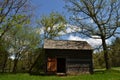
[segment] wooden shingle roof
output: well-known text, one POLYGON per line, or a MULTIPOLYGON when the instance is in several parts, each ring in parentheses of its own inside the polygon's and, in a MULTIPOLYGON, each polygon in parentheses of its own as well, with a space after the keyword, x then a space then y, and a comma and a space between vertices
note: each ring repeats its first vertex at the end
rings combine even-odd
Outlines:
POLYGON ((81 50, 92 50, 92 47, 85 41, 75 41, 61 40, 49 40, 45 39, 44 44, 44 49, 68 49, 81 50))

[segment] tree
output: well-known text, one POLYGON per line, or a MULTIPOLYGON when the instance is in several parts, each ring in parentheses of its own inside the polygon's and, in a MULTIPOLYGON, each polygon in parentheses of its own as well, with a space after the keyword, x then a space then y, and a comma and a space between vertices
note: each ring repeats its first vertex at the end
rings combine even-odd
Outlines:
POLYGON ((59 33, 64 32, 65 32, 66 27, 65 26, 66 21, 64 17, 60 14, 58 13, 52 12, 52 14, 51 12, 49 16, 41 16, 43 17, 39 20, 41 21, 38 21, 38 23, 41 28, 41 30, 42 28, 44 33, 43 36, 44 34, 44 39, 55 39, 53 38, 58 37, 62 34, 59 33))
MULTIPOLYGON (((6 38, 6 41, 10 42, 9 43, 8 48, 10 54, 12 54, 10 55, 14 57, 14 61, 13 68, 12 72, 16 72, 17 68, 17 65, 19 60, 23 60, 25 57, 26 59, 31 50, 34 51, 34 48, 35 50, 38 46, 39 48, 40 39, 40 35, 35 31, 37 30, 31 27, 29 27, 22 25, 20 26, 19 24, 17 27, 15 26, 11 28, 8 32, 6 32, 5 36, 8 36, 4 38, 6 38), (10 50, 11 48, 12 50, 12 51, 10 50)), ((25 60, 24 62, 26 62, 25 60)))
POLYGON ((93 38, 92 35, 94 35, 99 36, 102 41, 102 45, 104 53, 104 58, 106 66, 106 69, 109 69, 110 67, 109 63, 108 50, 106 40, 110 38, 116 34, 120 33, 117 29, 120 28, 120 23, 119 25, 120 19, 120 1, 118 0, 65 0, 66 2, 66 8, 74 15, 71 18, 72 21, 74 22, 71 22, 75 24, 82 30, 78 31, 80 34, 83 34, 87 36, 88 37, 93 38))
MULTIPOLYGON (((29 16, 30 18, 31 13, 29 13, 31 7, 32 6, 28 5, 28 0, 1 0, 0 3, 0 41, 4 41, 6 40, 5 38, 6 36, 7 39, 8 35, 5 36, 6 33, 11 29, 14 29, 11 27, 15 27, 17 24, 17 26, 21 26, 23 24, 27 22, 25 21, 28 21, 29 16)), ((7 42, 3 42, 5 43, 0 43, 1 47, 0 51, 1 49, 4 48, 3 50, 5 50, 7 53, 7 48, 9 47, 5 46, 5 47, 3 46, 6 45, 7 42)), ((9 58, 8 56, 5 58, 3 59, 6 59, 3 64, 6 64, 8 58, 9 58)), ((2 54, 4 54, 1 56, 4 57, 3 55, 5 55, 5 53, 2 51, 1 50, 0 52, 3 52, 2 54)), ((5 69, 5 66, 4 67, 5 69)))
POLYGON ((110 46, 110 50, 109 50, 111 54, 110 53, 111 61, 111 66, 116 67, 120 66, 119 62, 120 64, 120 38, 117 37, 112 43, 110 46))
POLYGON ((27 21, 25 20, 29 17, 27 16, 30 16, 27 11, 28 11, 28 6, 31 7, 27 4, 28 0, 1 0, 0 3, 0 40, 8 30, 14 26, 13 24, 10 24, 14 21, 16 21, 15 17, 22 14, 27 15, 23 17, 25 18, 21 18, 20 20, 17 20, 16 24, 18 24, 22 22, 27 21))
POLYGON ((99 68, 97 69, 101 68, 104 68, 105 66, 104 59, 103 58, 104 54, 103 56, 103 51, 99 51, 101 52, 97 52, 93 54, 93 58, 94 68, 96 69, 99 68))

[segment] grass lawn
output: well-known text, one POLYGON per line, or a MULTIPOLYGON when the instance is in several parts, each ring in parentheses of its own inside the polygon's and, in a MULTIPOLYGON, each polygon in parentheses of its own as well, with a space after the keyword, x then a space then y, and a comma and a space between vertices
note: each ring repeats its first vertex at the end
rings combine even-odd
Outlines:
POLYGON ((0 74, 0 80, 120 80, 120 72, 115 70, 110 70, 108 71, 97 71, 99 72, 96 71, 93 75, 87 74, 76 76, 62 76, 64 77, 56 76, 35 76, 27 74, 0 74))

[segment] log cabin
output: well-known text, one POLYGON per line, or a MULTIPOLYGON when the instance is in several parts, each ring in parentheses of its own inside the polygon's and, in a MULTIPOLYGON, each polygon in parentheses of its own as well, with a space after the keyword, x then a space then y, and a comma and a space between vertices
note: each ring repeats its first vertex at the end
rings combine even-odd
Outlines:
POLYGON ((84 74, 88 73, 92 74, 93 72, 93 67, 92 56, 93 50, 91 46, 85 41, 76 41, 60 40, 48 40, 46 39, 44 43, 45 57, 45 66, 46 64, 45 70, 46 74, 56 74, 63 73, 69 75, 84 74))

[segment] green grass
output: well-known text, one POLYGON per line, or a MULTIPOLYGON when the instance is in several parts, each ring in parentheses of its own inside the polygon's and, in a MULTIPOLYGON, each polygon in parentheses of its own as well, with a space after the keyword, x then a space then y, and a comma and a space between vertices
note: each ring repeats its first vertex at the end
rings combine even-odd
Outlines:
POLYGON ((120 72, 118 71, 112 70, 108 70, 110 71, 97 71, 99 72, 96 71, 93 75, 87 74, 76 76, 62 76, 64 77, 56 76, 33 76, 32 74, 32 76, 28 74, 0 74, 0 80, 120 80, 120 72))

